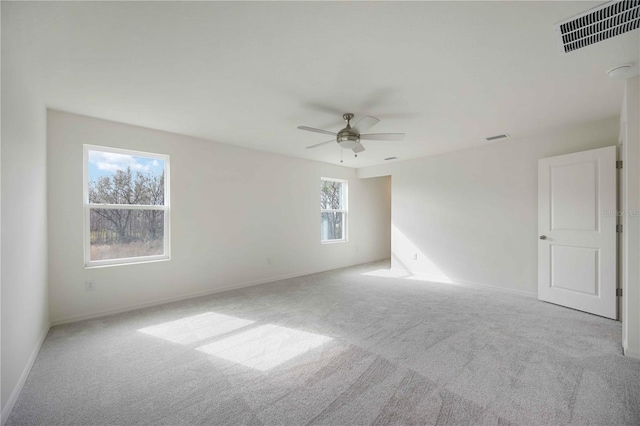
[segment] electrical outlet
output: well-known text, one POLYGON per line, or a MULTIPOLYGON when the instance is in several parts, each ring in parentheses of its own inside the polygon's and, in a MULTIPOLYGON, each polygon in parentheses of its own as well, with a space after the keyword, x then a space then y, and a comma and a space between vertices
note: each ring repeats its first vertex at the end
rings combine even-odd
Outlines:
POLYGON ((96 286, 94 281, 85 281, 85 291, 90 292, 96 291, 96 286))
POLYGON ((412 256, 412 260, 417 260, 417 253, 413 253, 412 256))

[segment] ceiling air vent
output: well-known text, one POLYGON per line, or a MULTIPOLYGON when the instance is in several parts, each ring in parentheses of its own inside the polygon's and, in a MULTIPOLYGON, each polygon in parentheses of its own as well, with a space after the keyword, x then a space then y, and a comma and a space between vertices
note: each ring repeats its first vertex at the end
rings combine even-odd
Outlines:
POLYGON ((563 52, 567 53, 618 35, 640 28, 640 0, 613 0, 596 7, 555 25, 555 29, 563 52))
POLYGON ((486 138, 487 141, 491 141, 506 138, 510 136, 507 134, 501 134, 499 135, 491 136, 486 138))

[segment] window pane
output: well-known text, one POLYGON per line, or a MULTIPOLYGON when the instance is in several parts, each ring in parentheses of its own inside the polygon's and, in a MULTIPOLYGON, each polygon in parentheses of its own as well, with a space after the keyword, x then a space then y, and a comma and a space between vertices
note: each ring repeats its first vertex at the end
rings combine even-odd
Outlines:
POLYGON ((321 209, 342 209, 343 201, 343 183, 341 182, 322 180, 321 183, 321 209))
POLYGON ((332 240, 344 240, 344 212, 321 212, 321 241, 332 240))
POLYGON ((165 161, 160 159, 93 150, 88 150, 88 183, 89 203, 108 204, 129 204, 164 205, 164 177, 165 161))
POLYGON ((90 210, 90 261, 146 256, 160 255, 164 254, 164 211, 160 210, 101 209, 95 208, 90 210))

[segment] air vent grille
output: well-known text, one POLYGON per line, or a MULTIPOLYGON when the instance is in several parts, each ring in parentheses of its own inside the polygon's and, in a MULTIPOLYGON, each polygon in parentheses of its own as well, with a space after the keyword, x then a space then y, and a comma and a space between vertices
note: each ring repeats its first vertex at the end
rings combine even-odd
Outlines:
POLYGON ((556 25, 556 29, 563 52, 567 53, 618 35, 640 28, 640 0, 614 0, 599 6, 586 12, 556 25))
POLYGON ((491 141, 501 139, 506 138, 510 135, 506 134, 500 134, 502 135, 498 135, 487 137, 486 139, 487 141, 491 141))

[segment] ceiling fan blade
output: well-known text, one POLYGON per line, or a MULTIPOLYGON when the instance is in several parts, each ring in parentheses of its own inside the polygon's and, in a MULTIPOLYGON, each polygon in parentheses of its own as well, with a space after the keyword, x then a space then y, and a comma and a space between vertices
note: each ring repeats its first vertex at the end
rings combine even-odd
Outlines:
POLYGON ((374 134, 361 134, 360 137, 361 140, 383 140, 396 141, 400 141, 404 139, 405 135, 404 133, 378 133, 374 134))
POLYGON ((379 122, 380 120, 377 118, 369 116, 364 116, 353 125, 354 129, 355 128, 360 132, 366 131, 367 130, 379 122))
POLYGON ((337 134, 334 132, 332 132, 320 129, 310 127, 306 126, 298 126, 298 129, 319 133, 335 136, 337 134))
POLYGON ((306 147, 306 149, 316 148, 317 147, 334 142, 335 144, 336 140, 334 139, 327 141, 310 146, 306 147))
POLYGON ((360 152, 365 151, 365 147, 359 142, 357 142, 355 147, 352 149, 355 154, 356 152, 356 154, 360 152))

